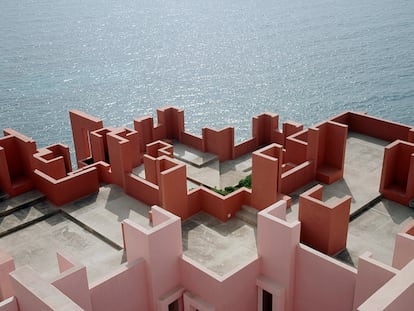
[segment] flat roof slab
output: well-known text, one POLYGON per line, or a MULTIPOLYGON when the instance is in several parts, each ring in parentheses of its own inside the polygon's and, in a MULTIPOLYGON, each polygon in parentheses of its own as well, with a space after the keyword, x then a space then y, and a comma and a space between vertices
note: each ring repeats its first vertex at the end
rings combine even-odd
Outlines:
POLYGON ((374 258, 386 264, 391 265, 392 261, 396 235, 414 218, 414 209, 412 209, 391 201, 383 199, 383 200, 361 215, 350 222, 348 231, 347 250, 337 256, 337 258, 355 266, 358 264, 358 257, 366 251, 370 251, 374 258))
POLYGON ((219 158, 215 155, 207 152, 203 152, 180 143, 174 141, 173 150, 174 157, 182 161, 193 165, 199 167, 203 166, 213 161, 215 161, 219 158))
POLYGON ((73 222, 67 219, 60 213, 45 220, 6 236, 0 239, 0 247, 5 249, 14 259, 16 267, 20 267, 25 265, 29 265, 43 277, 48 280, 55 278, 59 273, 56 252, 61 251, 80 263, 86 266, 89 281, 93 282, 97 280, 107 273, 121 264, 123 259, 123 251, 118 251, 73 222))
POLYGON ((220 181, 220 164, 218 160, 210 162, 204 166, 200 167, 194 166, 190 164, 186 163, 187 171, 187 178, 199 184, 205 185, 212 188, 221 188, 220 181))
POLYGON ((121 223, 124 219, 129 219, 145 227, 150 227, 148 215, 150 207, 124 193, 123 189, 115 185, 109 185, 101 186, 98 194, 90 196, 67 205, 63 206, 62 210, 78 221, 89 227, 115 243, 120 247, 123 247, 123 241, 121 223))
POLYGON ((219 275, 223 275, 257 257, 256 234, 256 228, 251 226, 239 219, 233 218, 225 223, 203 212, 200 212, 182 223, 182 231, 184 254, 188 257, 210 270, 219 275))
POLYGON ((238 158, 233 160, 229 160, 221 163, 220 168, 220 184, 222 189, 228 186, 233 186, 237 185, 239 181, 252 173, 252 156, 250 152, 238 158))

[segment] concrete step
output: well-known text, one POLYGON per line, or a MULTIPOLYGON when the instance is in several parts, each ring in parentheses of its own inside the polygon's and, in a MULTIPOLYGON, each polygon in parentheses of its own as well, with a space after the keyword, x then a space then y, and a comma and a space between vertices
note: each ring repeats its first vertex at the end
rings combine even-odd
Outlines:
POLYGON ((45 196, 41 193, 39 191, 33 190, 12 198, 7 198, 6 200, 0 201, 0 217, 3 217, 12 214, 21 209, 25 209, 26 208, 37 204, 45 200, 45 196))
POLYGON ((244 205, 242 205, 241 209, 237 212, 235 216, 240 219, 249 224, 255 226, 257 226, 257 215, 258 211, 255 209, 251 207, 244 205))
POLYGON ((174 145, 174 149, 173 153, 175 158, 184 162, 192 165, 199 168, 206 166, 212 162, 218 160, 218 156, 207 152, 203 152, 185 145, 175 142, 174 145))
POLYGON ((54 206, 44 201, 17 210, 10 214, 0 217, 0 238, 7 235, 39 222, 44 220, 60 212, 60 210, 54 206))

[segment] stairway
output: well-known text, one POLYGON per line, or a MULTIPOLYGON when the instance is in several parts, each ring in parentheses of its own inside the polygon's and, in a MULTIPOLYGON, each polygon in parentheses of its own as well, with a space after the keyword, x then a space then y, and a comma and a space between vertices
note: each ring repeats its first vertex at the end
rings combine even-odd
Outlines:
POLYGON ((257 226, 257 216, 258 210, 246 205, 242 205, 241 209, 237 212, 235 216, 240 219, 249 224, 253 226, 257 226))
POLYGON ((10 198, 0 202, 0 238, 48 218, 60 212, 60 210, 46 201, 45 196, 36 191, 30 191, 18 197, 10 198))

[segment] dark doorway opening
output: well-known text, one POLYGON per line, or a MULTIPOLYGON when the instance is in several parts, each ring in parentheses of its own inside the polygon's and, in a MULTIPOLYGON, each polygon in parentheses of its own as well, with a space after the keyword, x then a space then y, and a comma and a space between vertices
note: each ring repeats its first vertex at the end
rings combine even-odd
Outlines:
POLYGON ((168 311, 179 311, 179 301, 177 300, 173 301, 175 302, 170 303, 168 307, 168 311))
POLYGON ((272 311, 272 302, 273 298, 271 293, 267 292, 266 290, 262 290, 262 311, 272 311))

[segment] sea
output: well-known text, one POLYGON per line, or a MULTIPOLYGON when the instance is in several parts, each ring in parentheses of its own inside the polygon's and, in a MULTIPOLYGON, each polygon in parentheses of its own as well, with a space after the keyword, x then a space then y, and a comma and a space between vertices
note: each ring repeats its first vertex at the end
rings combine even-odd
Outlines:
POLYGON ((200 136, 202 127, 220 128, 234 126, 237 143, 251 137, 251 118, 263 112, 279 113, 281 122, 291 120, 309 126, 346 110, 367 112, 371 115, 414 126, 414 0, 133 0, 0 0, 0 128, 12 128, 36 140, 38 148, 60 142, 73 147, 68 110, 77 109, 102 119, 105 126, 120 126, 133 127, 133 119, 148 115, 156 117, 156 108, 173 105, 185 110, 185 128, 189 132, 200 136))

